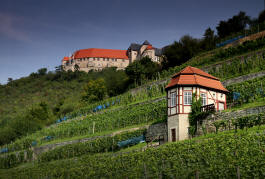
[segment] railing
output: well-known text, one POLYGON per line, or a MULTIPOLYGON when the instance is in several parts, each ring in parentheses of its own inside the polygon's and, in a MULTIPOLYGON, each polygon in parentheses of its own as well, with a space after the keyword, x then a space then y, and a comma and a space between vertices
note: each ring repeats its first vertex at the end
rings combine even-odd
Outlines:
POLYGON ((202 112, 210 112, 210 111, 214 112, 216 109, 215 110, 215 105, 214 104, 210 104, 208 105, 202 106, 201 109, 202 112))

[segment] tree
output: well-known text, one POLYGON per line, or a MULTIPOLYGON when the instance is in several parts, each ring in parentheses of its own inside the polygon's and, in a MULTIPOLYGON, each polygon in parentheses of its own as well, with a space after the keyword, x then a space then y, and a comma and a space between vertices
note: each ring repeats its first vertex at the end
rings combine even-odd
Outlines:
POLYGON ((80 69, 79 65, 75 64, 74 66, 74 70, 77 71, 81 70, 80 69))
POLYGON ((47 68, 42 68, 38 70, 38 75, 42 76, 46 75, 47 71, 47 68))
POLYGON ((107 91, 108 95, 110 96, 114 96, 122 93, 126 90, 128 85, 128 81, 129 79, 124 70, 117 70, 117 67, 108 67, 110 68, 106 68, 99 72, 98 72, 105 80, 107 91))
POLYGON ((125 71, 129 78, 130 82, 134 82, 138 84, 140 82, 144 79, 152 79, 160 69, 160 67, 158 63, 152 61, 149 57, 143 57, 142 59, 138 60, 135 61, 128 66, 126 67, 125 71))
POLYGON ((56 66, 55 69, 56 72, 63 72, 64 70, 64 69, 63 65, 58 65, 60 66, 56 66))
POLYGON ((247 14, 246 13, 241 11, 240 10, 239 14, 234 16, 226 21, 220 21, 217 27, 216 27, 218 34, 219 37, 222 38, 223 38, 232 34, 235 33, 242 31, 250 21, 250 17, 245 15, 247 14))
POLYGON ((210 27, 206 29, 204 35, 203 41, 202 42, 202 46, 203 50, 210 50, 214 48, 215 48, 216 38, 214 34, 214 29, 213 31, 210 27))
POLYGON ((261 12, 260 13, 258 17, 258 21, 259 23, 263 23, 265 20, 265 10, 264 10, 261 12))
POLYGON ((189 129, 189 134, 193 136, 195 135, 197 131, 198 125, 204 119, 211 113, 213 112, 211 111, 202 111, 201 109, 202 105, 202 101, 201 97, 198 97, 196 93, 193 93, 192 97, 192 101, 191 112, 190 112, 188 117, 189 119, 190 128, 189 129))
POLYGON ((93 80, 89 81, 84 87, 84 90, 82 96, 82 101, 87 102, 93 102, 101 100, 103 100, 106 95, 107 91, 106 86, 104 79, 100 78, 101 79, 93 80))
POLYGON ((180 65, 184 63, 197 54, 202 50, 201 47, 201 41, 188 35, 184 35, 177 43, 176 40, 173 44, 166 47, 165 48, 165 55, 167 60, 162 63, 163 67, 163 69, 168 69, 169 67, 173 67, 177 65, 180 65))
POLYGON ((9 83, 13 82, 13 78, 8 78, 7 82, 8 80, 8 84, 9 83))

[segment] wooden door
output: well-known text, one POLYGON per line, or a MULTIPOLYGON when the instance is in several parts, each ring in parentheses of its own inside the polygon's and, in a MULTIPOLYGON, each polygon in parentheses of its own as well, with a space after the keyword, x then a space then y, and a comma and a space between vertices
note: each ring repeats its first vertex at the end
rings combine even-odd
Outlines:
POLYGON ((174 128, 175 129, 171 129, 171 134, 172 136, 171 135, 172 142, 175 142, 176 140, 176 129, 174 128))

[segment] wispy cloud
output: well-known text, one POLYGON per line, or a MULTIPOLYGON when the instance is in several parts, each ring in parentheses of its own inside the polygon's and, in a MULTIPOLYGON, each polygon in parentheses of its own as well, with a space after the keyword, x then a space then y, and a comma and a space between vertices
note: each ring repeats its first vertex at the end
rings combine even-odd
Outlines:
POLYGON ((9 14, 0 13, 0 35, 3 35, 9 38, 20 41, 27 42, 31 42, 30 38, 29 37, 22 29, 18 27, 18 23, 19 24, 23 23, 24 19, 20 17, 19 17, 9 14))

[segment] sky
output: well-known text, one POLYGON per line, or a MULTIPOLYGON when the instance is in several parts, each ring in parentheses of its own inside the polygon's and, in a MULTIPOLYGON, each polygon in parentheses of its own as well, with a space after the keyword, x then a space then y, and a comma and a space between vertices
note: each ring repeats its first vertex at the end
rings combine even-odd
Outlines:
POLYGON ((17 79, 36 71, 41 68, 47 68, 51 71, 61 64, 61 60, 64 56, 68 56, 78 49, 93 48, 122 49, 126 50, 131 43, 143 43, 144 40, 148 40, 153 46, 160 48, 179 40, 184 35, 188 34, 197 38, 202 38, 204 31, 210 26, 213 30, 217 26, 220 20, 226 20, 242 11, 251 17, 258 17, 258 15, 264 8, 264 0, 0 0, 0 83, 5 84, 8 78, 17 79))

